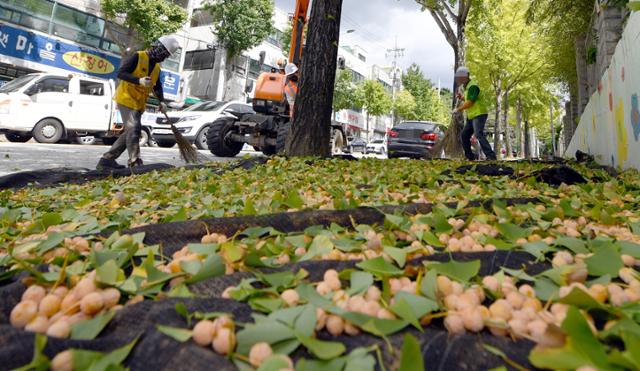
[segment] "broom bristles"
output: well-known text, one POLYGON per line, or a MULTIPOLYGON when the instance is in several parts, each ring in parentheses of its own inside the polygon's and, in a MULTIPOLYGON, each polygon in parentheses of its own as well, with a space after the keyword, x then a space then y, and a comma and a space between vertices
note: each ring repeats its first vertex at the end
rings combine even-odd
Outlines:
POLYGON ((432 148, 431 152, 436 158, 440 157, 440 154, 444 149, 446 158, 459 158, 463 157, 456 145, 460 139, 460 135, 461 131, 456 122, 455 116, 452 116, 449 128, 446 130, 445 135, 441 141, 440 141, 432 148))
POLYGON ((189 141, 185 139, 175 126, 172 123, 171 128, 173 133, 180 152, 180 157, 187 163, 197 163, 202 162, 200 154, 197 150, 189 141))

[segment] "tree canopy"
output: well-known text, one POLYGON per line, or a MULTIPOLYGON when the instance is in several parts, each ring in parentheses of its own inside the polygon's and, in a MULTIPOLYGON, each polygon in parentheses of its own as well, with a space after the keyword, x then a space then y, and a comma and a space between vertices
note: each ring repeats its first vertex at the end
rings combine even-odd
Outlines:
POLYGON ((448 102, 445 102, 439 95, 437 89, 434 88, 432 82, 425 77, 420 67, 416 64, 412 64, 402 76, 402 82, 405 89, 412 95, 415 100, 415 110, 413 114, 413 119, 418 120, 433 121, 445 124, 449 123, 449 117, 448 102))
MULTIPOLYGON (((181 28, 186 21, 187 17, 186 11, 180 6, 169 0, 149 0, 141 1, 119 0, 101 0, 101 7, 106 18, 112 22, 121 24, 130 30, 128 34, 129 40, 121 40, 117 37, 114 37, 114 41, 118 44, 122 54, 126 53, 127 48, 132 47, 147 46, 157 39, 161 36, 174 33, 181 28)), ((110 32, 108 26, 106 31, 110 32)))
POLYGON ((270 35, 274 30, 272 18, 274 13, 274 5, 272 0, 217 0, 206 3, 205 7, 212 15, 214 26, 214 32, 220 45, 226 49, 227 53, 227 58, 230 59, 241 54, 241 53, 258 45, 270 35))
POLYGON ((342 70, 337 74, 334 92, 333 109, 335 111, 357 107, 358 103, 357 91, 357 87, 352 80, 352 73, 348 70, 342 70))

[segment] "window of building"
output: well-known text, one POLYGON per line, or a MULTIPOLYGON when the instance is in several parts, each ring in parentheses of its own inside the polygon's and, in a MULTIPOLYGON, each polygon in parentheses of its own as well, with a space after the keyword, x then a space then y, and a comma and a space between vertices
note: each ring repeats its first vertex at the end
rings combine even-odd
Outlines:
POLYGON ((215 50, 211 49, 206 49, 204 50, 198 50, 190 51, 186 52, 185 59, 184 70, 198 70, 213 69, 215 61, 215 50))
POLYGON ((205 9, 195 9, 192 16, 191 21, 191 27, 200 27, 209 26, 213 24, 213 20, 210 12, 205 9))
POLYGON ((64 5, 59 4, 55 6, 53 21, 53 32, 55 35, 69 39, 85 45, 100 48, 105 26, 105 21, 92 15, 85 13, 64 5))
POLYGON ((2 18, 29 28, 44 32, 48 32, 50 19, 53 9, 53 2, 44 0, 27 1, 21 0, 3 0, 0 6, 1 9, 0 14, 2 18))
POLYGON ((182 49, 180 48, 171 56, 168 59, 161 63, 161 67, 162 69, 174 72, 178 72, 179 70, 182 52, 182 49))
POLYGON ((54 5, 53 0, 2 0, 0 7, 0 19, 46 33, 51 32, 57 36, 85 45, 112 52, 119 53, 119 49, 116 44, 106 38, 105 25, 105 20, 89 13, 83 12, 58 2, 54 5))
POLYGON ((262 71, 262 66, 258 60, 251 59, 249 65, 249 77, 255 79, 257 79, 262 71))
POLYGON ((266 41, 279 48, 283 47, 282 46, 282 40, 284 33, 281 31, 276 29, 274 32, 267 37, 266 41))
POLYGON ((104 84, 99 82, 80 80, 80 93, 81 95, 104 96, 104 84))
POLYGON ((364 75, 361 74, 353 70, 350 70, 352 75, 352 81, 357 84, 364 81, 365 79, 364 75))
POLYGON ((237 73, 241 75, 245 75, 248 61, 249 58, 245 56, 238 56, 233 59, 233 65, 234 69, 237 73))

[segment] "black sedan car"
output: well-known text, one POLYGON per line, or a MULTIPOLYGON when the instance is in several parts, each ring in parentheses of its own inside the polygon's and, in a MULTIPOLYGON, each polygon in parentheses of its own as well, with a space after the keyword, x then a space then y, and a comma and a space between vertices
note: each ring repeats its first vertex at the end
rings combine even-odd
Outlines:
POLYGON ((434 145, 444 138, 445 130, 443 125, 430 122, 406 121, 399 124, 388 132, 388 137, 387 152, 389 158, 405 157, 416 158, 426 158, 437 157, 431 151, 434 145))
POLYGON ((359 138, 354 138, 349 141, 348 145, 348 149, 350 153, 355 153, 357 152, 362 153, 366 153, 366 148, 367 144, 363 139, 359 138))

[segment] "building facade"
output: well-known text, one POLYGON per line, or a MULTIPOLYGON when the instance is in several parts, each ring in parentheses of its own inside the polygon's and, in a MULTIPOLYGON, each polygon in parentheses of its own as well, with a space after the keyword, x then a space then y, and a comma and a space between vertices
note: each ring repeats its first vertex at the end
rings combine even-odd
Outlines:
MULTIPOLYGON (((352 82, 357 85, 367 80, 374 80, 380 82, 385 88, 390 96, 394 94, 394 82, 398 92, 401 73, 399 68, 395 68, 396 78, 394 79, 394 69, 390 67, 382 67, 368 62, 368 53, 362 48, 358 46, 341 46, 338 53, 340 61, 344 61, 344 68, 350 72, 352 76, 352 82)), ((393 119, 391 115, 385 115, 377 117, 369 117, 367 122, 367 113, 365 109, 354 108, 335 112, 335 120, 346 125, 348 136, 359 137, 368 140, 384 139, 387 133, 393 126, 393 119)))
POLYGON ((210 100, 247 100, 252 98, 255 90, 255 82, 262 71, 268 71, 277 66, 277 61, 286 57, 281 44, 282 36, 289 23, 288 13, 280 9, 276 9, 273 20, 275 32, 259 45, 234 58, 228 63, 226 51, 218 44, 212 27, 213 23, 210 15, 203 7, 203 0, 191 0, 189 12, 191 16, 182 40, 185 52, 182 77, 185 83, 185 95, 210 100))
MULTIPOLYGON (((25 74, 36 72, 74 73, 115 80, 122 57, 135 50, 127 50, 123 53, 114 40, 127 40, 127 30, 118 25, 106 21, 102 15, 99 0, 1 0, 0 5, 0 84, 25 74)), ((181 45, 181 51, 162 64, 162 80, 166 98, 175 102, 179 106, 189 98, 196 98, 204 100, 235 100, 248 101, 253 97, 257 78, 264 71, 277 67, 277 61, 287 57, 282 44, 282 36, 290 24, 290 10, 276 9, 273 19, 275 32, 259 45, 228 61, 226 51, 218 44, 210 15, 204 8, 204 0, 173 0, 187 11, 188 20, 176 34, 181 45)), ((393 94, 393 69, 376 66, 369 63, 367 51, 357 46, 340 46, 339 57, 345 61, 345 68, 351 71, 354 85, 370 78, 379 81, 393 94)), ((365 110, 355 108, 336 112, 334 119, 344 124, 350 136, 368 139, 383 138, 393 125, 391 116, 371 117, 368 124, 365 110)))
MULTIPOLYGON (((0 4, 0 81, 7 81, 27 73, 40 72, 73 73, 84 74, 107 79, 115 79, 121 59, 121 53, 113 38, 124 31, 118 25, 108 23, 100 15, 100 9, 98 0, 3 0, 0 4)), ((174 60, 163 64, 161 77, 168 99, 179 99, 180 87, 179 63, 174 60)))

